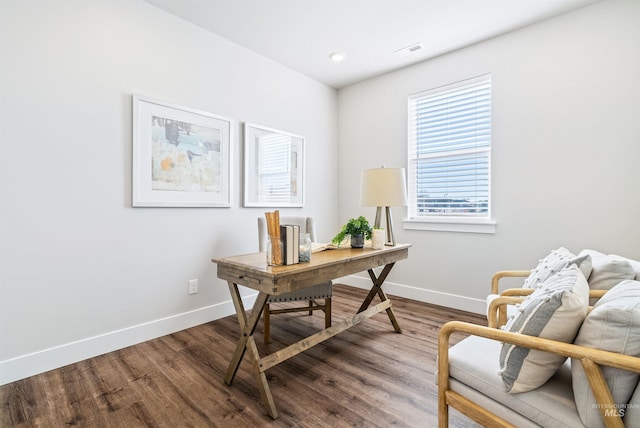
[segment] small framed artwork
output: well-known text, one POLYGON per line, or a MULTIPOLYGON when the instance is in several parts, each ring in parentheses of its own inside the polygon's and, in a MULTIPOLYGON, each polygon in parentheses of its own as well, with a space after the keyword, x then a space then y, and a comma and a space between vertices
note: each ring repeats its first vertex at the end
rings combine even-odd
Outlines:
POLYGON ((133 164, 132 203, 134 207, 231 207, 231 154, 230 145, 232 134, 232 120, 221 116, 140 96, 133 95, 133 164))
POLYGON ((304 203, 304 145, 305 141, 303 137, 286 132, 254 124, 244 123, 244 207, 302 207, 304 203))

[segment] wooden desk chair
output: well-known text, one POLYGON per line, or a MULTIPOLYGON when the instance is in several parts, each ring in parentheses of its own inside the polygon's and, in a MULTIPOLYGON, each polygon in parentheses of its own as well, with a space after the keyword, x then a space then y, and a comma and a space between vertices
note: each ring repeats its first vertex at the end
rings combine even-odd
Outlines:
MULTIPOLYGON (((328 281, 317 285, 277 296, 271 296, 268 298, 264 308, 264 344, 270 343, 270 318, 271 314, 275 314, 306 311, 311 315, 314 310, 323 310, 325 314, 325 328, 331 327, 331 312, 332 282, 328 281), (308 301, 308 306, 300 307, 289 307, 272 310, 270 304, 274 303, 289 302, 295 301, 308 301), (324 304, 318 304, 315 299, 324 299, 324 304)), ((300 226, 300 233, 309 233, 312 242, 316 242, 316 237, 315 224, 312 217, 280 217, 280 224, 291 224, 300 226)), ((259 251, 266 252, 267 238, 266 218, 260 217, 258 221, 259 251)))

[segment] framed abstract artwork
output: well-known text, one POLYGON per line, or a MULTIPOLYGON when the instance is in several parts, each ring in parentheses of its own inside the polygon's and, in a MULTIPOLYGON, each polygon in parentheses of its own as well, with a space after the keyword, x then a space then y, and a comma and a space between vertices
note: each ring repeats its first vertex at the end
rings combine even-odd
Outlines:
POLYGON ((232 136, 232 120, 221 116, 133 94, 133 163, 132 206, 137 207, 231 207, 231 155, 230 144, 232 136))
POLYGON ((304 147, 305 139, 300 136, 255 124, 244 123, 244 207, 302 207, 304 203, 304 147))

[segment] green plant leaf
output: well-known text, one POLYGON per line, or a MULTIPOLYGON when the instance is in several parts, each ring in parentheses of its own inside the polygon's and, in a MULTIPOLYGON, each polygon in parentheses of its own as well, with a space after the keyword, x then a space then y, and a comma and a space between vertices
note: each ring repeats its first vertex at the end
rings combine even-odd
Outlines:
POLYGON ((371 231, 372 229, 367 219, 363 216, 359 216, 357 219, 353 218, 349 219, 342 227, 340 231, 332 240, 332 244, 338 245, 348 236, 360 234, 364 235, 365 239, 371 239, 371 231))

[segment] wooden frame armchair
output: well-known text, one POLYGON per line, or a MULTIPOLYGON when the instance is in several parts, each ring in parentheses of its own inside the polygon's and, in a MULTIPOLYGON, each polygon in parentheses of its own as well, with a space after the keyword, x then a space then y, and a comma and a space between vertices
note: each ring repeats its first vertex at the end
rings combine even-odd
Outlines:
POLYGON ((580 361, 587 377, 590 388, 594 395, 605 424, 606 428, 625 428, 621 416, 606 413, 607 409, 614 409, 616 405, 600 367, 605 366, 613 367, 640 373, 640 358, 536 337, 499 330, 494 328, 456 321, 452 321, 445 324, 440 330, 438 348, 438 412, 439 428, 448 428, 448 420, 449 406, 454 408, 476 422, 487 427, 514 427, 516 426, 450 388, 450 371, 449 348, 450 336, 455 333, 460 333, 553 353, 580 361))
MULTIPOLYGON (((582 426, 578 410, 567 403, 573 403, 572 376, 571 364, 564 364, 554 377, 537 389, 517 394, 510 394, 506 392, 501 378, 494 375, 500 369, 499 360, 502 343, 508 343, 535 350, 545 351, 573 359, 572 364, 581 364, 585 374, 588 387, 593 394, 599 412, 607 428, 624 426, 621 414, 614 414, 610 410, 618 408, 601 368, 611 367, 640 373, 640 358, 523 334, 499 330, 507 321, 507 306, 521 303, 534 289, 512 288, 500 291, 499 285, 502 278, 527 277, 531 273, 527 270, 498 271, 491 279, 491 295, 487 313, 488 327, 453 321, 442 326, 439 337, 437 382, 438 386, 439 428, 448 427, 448 407, 452 407, 476 422, 487 427, 558 426, 582 426), (470 336, 450 349, 450 336, 457 333, 470 336)), ((589 290, 589 297, 597 299, 605 295, 608 290, 589 290)))
MULTIPOLYGON (((524 298, 532 293, 534 289, 512 288, 499 292, 499 281, 503 278, 510 278, 517 277, 526 278, 532 272, 529 270, 506 270, 497 272, 492 276, 491 287, 491 295, 499 295, 490 302, 487 313, 488 327, 498 328, 506 324, 507 316, 507 306, 517 304, 522 302, 524 298)), ((589 297, 595 299, 601 298, 609 290, 589 290, 589 297)))
POLYGON ((503 278, 509 278, 517 277, 526 278, 531 274, 531 270, 505 270, 503 271, 499 271, 494 274, 492 278, 491 285, 491 294, 499 294, 499 281, 503 278))
MULTIPOLYGON (((328 281, 311 287, 307 287, 300 290, 275 296, 269 296, 264 306, 263 316, 264 326, 264 344, 270 343, 270 318, 272 314, 277 314, 308 311, 311 316, 314 310, 322 310, 325 314, 325 328, 329 328, 332 322, 331 317, 332 282, 328 281), (309 302, 307 306, 288 307, 280 309, 271 309, 270 305, 274 303, 290 302, 303 301, 309 302), (323 299, 323 303, 318 303, 316 299, 323 299)), ((280 223, 298 225, 301 233, 309 233, 312 242, 316 242, 316 236, 315 223, 313 217, 280 217, 280 223)), ((259 251, 263 252, 266 251, 267 239, 266 219, 260 216, 258 223, 259 251)))

